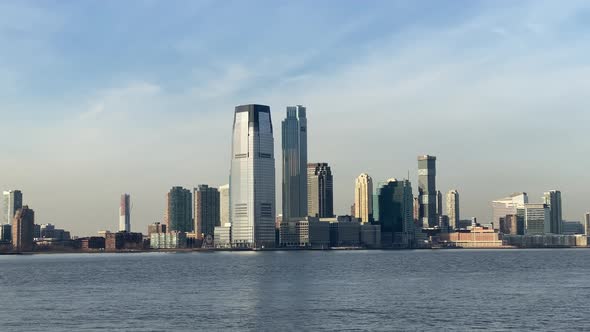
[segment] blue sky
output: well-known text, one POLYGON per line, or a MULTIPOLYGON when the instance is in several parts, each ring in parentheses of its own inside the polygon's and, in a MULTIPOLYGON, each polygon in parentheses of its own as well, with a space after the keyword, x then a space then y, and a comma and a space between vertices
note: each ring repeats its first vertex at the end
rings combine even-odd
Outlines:
MULTIPOLYGON (((135 230, 162 218, 165 193, 172 185, 225 184, 228 175, 232 111, 235 105, 254 102, 271 105, 276 129, 287 105, 302 104, 308 107, 310 130, 310 161, 329 161, 336 177, 336 212, 346 213, 351 202, 354 177, 366 171, 377 181, 405 176, 409 170, 415 181, 417 154, 431 153, 439 156, 439 187, 443 192, 456 187, 462 194, 463 215, 490 219, 489 201, 515 191, 529 191, 534 201, 545 189, 563 190, 565 217, 578 220, 589 207, 587 166, 590 162, 587 124, 590 119, 587 99, 590 88, 590 5, 585 1, 106 1, 2 1, 0 5, 0 129, 8 139, 1 140, 0 184, 4 189, 21 187, 41 222, 53 222, 79 233, 92 233, 98 229, 115 228, 118 195, 123 191, 133 194, 135 230), (72 202, 67 214, 62 202, 72 202)), ((280 155, 277 151, 277 174, 280 174, 280 155)), ((280 146, 278 132, 274 144, 280 146)))

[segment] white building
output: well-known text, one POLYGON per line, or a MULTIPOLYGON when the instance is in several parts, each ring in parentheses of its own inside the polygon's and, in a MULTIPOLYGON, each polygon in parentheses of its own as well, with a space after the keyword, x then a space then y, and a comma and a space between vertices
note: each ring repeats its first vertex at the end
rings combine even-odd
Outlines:
POLYGON ((226 224, 231 222, 230 219, 230 201, 229 184, 227 184, 219 187, 219 192, 220 198, 219 202, 220 206, 220 225, 222 226, 226 224))
POLYGON ((232 241, 231 240, 231 223, 227 223, 221 226, 216 226, 214 230, 214 243, 216 248, 231 248, 232 241))
POLYGON ((493 215, 493 228, 499 230, 500 226, 500 218, 503 218, 507 215, 513 215, 517 214, 517 208, 523 208, 528 202, 528 196, 525 192, 515 193, 507 197, 500 199, 492 201, 493 215))
POLYGON ((232 154, 230 175, 231 233, 233 246, 242 247, 271 247, 275 245, 275 218, 276 214, 275 199, 275 170, 273 130, 269 106, 259 105, 243 105, 235 107, 232 143, 232 154))
POLYGON ((365 173, 361 173, 357 178, 355 184, 355 192, 354 215, 355 217, 361 220, 362 223, 367 223, 371 221, 370 219, 373 214, 373 182, 371 177, 365 173))
POLYGON ((20 190, 11 190, 3 192, 3 211, 2 224, 11 224, 16 213, 23 206, 23 202, 22 193, 20 190))

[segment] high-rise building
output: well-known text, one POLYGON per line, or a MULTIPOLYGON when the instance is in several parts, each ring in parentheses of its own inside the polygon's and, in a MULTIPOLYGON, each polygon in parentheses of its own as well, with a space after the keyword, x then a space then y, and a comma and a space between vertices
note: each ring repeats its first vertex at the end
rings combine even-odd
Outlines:
POLYGON ((459 194, 457 190, 450 190, 447 194, 446 206, 447 214, 449 218, 449 227, 452 229, 458 228, 460 218, 459 201, 459 194))
POLYGON ((550 209, 547 204, 524 204, 524 206, 517 209, 517 215, 522 215, 524 211, 524 231, 525 235, 538 235, 543 234, 550 233, 550 222, 551 218, 550 213, 550 209))
POLYGON ((131 231, 130 226, 130 212, 131 208, 130 199, 130 195, 128 194, 122 194, 120 199, 119 216, 119 231, 129 232, 131 231))
POLYGON ((275 218, 276 214, 275 199, 275 168, 273 131, 270 108, 263 105, 243 105, 235 107, 232 144, 232 156, 230 176, 231 224, 231 239, 234 246, 247 247, 266 247, 275 245, 275 218))
POLYGON ((563 233, 562 227, 563 229, 561 192, 557 190, 550 190, 552 191, 545 192, 543 198, 544 203, 550 208, 550 233, 559 234, 563 233))
POLYGON ((333 179, 330 166, 326 163, 310 163, 307 165, 308 189, 308 214, 313 217, 328 218, 334 216, 333 209, 333 179))
POLYGON ((12 223, 14 217, 16 213, 23 205, 23 200, 22 191, 18 190, 3 191, 3 214, 2 223, 7 224, 12 223))
POLYGON ((420 206, 419 209, 420 222, 423 228, 431 228, 436 226, 438 222, 437 213, 437 202, 436 179, 436 156, 423 155, 418 157, 418 184, 419 202, 420 206))
POLYGON ((500 228, 500 219, 505 217, 507 215, 513 215, 517 214, 517 208, 524 208, 524 204, 528 204, 528 198, 527 193, 523 192, 517 192, 519 193, 514 193, 507 197, 492 201, 493 217, 493 225, 494 229, 499 230, 500 228))
POLYGON ((192 196, 190 190, 177 186, 171 189, 167 195, 167 202, 165 218, 165 223, 167 226, 168 232, 172 231, 187 232, 193 232, 194 228, 192 214, 192 196))
POLYGON ((366 223, 371 222, 372 217, 373 213, 373 182, 371 177, 367 173, 363 173, 356 179, 355 188, 355 193, 354 214, 353 214, 356 218, 360 219, 362 223, 366 223))
POLYGON ((194 191, 193 198, 194 196, 195 230, 199 238, 209 235, 214 236, 214 228, 217 226, 221 226, 220 221, 220 194, 218 190, 207 185, 199 185, 194 191))
POLYGON ((585 215, 585 220, 584 224, 585 230, 585 235, 590 235, 590 212, 587 212, 585 215))
POLYGON ((443 196, 441 191, 437 190, 436 193, 436 211, 437 217, 443 215, 443 196))
POLYGON ((12 222, 12 240, 13 250, 20 252, 25 252, 32 251, 33 247, 33 239, 34 217, 34 211, 27 206, 24 206, 18 210, 15 215, 12 222))
POLYGON ((219 198, 220 205, 219 209, 220 213, 220 226, 224 226, 225 224, 230 223, 230 195, 229 184, 219 186, 219 192, 220 200, 219 198))
POLYGON ((414 230, 413 205, 413 197, 411 183, 407 180, 398 181, 397 179, 389 179, 386 183, 380 186, 377 191, 379 203, 379 210, 376 211, 381 229, 381 244, 386 247, 390 246, 395 242, 407 242, 414 230), (395 241, 397 234, 405 234, 396 238, 403 238, 407 241, 395 241))
POLYGON ((293 219, 299 219, 307 216, 307 133, 307 129, 306 108, 300 105, 287 107, 287 115, 282 124, 282 202, 283 219, 286 221, 293 219))

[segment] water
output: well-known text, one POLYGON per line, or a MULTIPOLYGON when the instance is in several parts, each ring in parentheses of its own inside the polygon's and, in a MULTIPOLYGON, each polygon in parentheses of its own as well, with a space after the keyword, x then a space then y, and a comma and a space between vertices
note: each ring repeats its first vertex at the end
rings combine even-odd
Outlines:
POLYGON ((18 256, 0 256, 0 331, 186 331, 203 330, 217 331, 240 330, 269 331, 381 331, 404 330, 417 331, 514 330, 523 331, 590 330, 590 250, 479 250, 243 252, 191 253, 82 254, 18 256))

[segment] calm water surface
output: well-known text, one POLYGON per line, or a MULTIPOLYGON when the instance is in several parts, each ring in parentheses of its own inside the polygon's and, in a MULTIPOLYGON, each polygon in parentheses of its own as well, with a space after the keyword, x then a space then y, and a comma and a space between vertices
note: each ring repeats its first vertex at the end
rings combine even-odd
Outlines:
POLYGON ((269 331, 299 330, 304 331, 441 331, 504 330, 527 331, 590 330, 590 250, 496 250, 347 251, 255 252, 98 254, 37 255, 31 256, 0 256, 0 331, 186 331, 203 330, 217 331, 240 330, 269 331))

